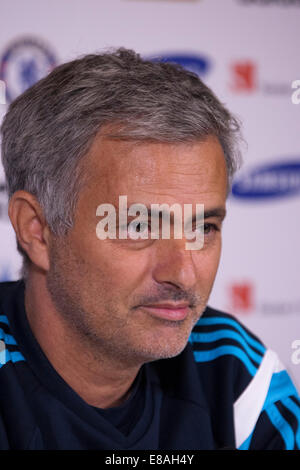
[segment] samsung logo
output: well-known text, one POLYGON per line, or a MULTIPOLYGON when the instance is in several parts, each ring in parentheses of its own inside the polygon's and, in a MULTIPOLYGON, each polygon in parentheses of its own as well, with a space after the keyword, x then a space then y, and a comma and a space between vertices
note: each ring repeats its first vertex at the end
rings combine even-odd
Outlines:
POLYGON ((211 64, 209 60, 206 57, 192 54, 182 53, 179 54, 175 53, 160 53, 160 54, 150 57, 150 60, 157 62, 168 62, 175 63, 180 65, 186 69, 197 74, 197 75, 202 76, 206 74, 210 68, 211 64))
POLYGON ((234 182, 232 188, 232 195, 237 198, 244 199, 266 199, 277 198, 296 195, 296 194, 300 193, 300 160, 281 163, 270 164, 258 167, 238 178, 234 182))

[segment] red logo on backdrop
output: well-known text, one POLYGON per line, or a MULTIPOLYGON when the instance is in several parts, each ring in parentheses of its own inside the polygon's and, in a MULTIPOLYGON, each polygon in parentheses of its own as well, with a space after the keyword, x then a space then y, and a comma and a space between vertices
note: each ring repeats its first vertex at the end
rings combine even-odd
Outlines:
POLYGON ((248 91, 253 91, 257 88, 256 77, 256 64, 250 61, 243 61, 237 62, 231 65, 232 75, 232 80, 231 87, 234 91, 239 92, 248 91))
POLYGON ((253 298, 253 294, 254 288, 252 283, 247 282, 243 283, 235 283, 230 286, 230 290, 231 306, 232 310, 237 311, 246 312, 252 310, 254 306, 253 298))

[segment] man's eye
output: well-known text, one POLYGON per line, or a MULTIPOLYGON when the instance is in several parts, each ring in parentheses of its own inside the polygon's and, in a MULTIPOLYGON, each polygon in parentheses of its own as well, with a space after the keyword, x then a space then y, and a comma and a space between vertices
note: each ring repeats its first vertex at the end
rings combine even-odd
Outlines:
POLYGON ((214 232, 219 231, 219 230, 218 226, 212 223, 206 223, 195 227, 195 231, 197 231, 203 233, 205 234, 203 235, 207 235, 214 232))
POLYGON ((218 227, 214 224, 210 223, 206 223, 205 225, 204 223, 204 234, 208 234, 212 232, 218 231, 218 227))

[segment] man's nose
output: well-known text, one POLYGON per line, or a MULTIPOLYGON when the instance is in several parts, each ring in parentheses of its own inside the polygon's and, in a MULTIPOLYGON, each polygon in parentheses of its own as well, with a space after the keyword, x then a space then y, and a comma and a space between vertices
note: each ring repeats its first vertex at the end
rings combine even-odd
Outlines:
POLYGON ((159 242, 160 246, 157 251, 156 265, 153 272, 153 276, 156 282, 173 284, 182 289, 189 289, 194 287, 197 282, 197 267, 195 261, 197 258, 195 255, 195 251, 186 249, 186 240, 183 239, 179 240, 171 239, 169 240, 160 240, 159 242))

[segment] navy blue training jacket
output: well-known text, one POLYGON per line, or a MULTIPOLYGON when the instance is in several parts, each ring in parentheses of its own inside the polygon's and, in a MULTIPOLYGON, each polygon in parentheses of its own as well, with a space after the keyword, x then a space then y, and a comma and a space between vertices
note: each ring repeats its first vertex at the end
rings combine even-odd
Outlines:
POLYGON ((103 410, 89 405, 76 394, 53 368, 34 337, 27 320, 24 304, 24 281, 0 283, 0 449, 86 449, 127 450, 142 449, 161 450, 180 449, 184 450, 232 448, 243 449, 300 449, 300 399, 291 379, 274 352, 266 348, 259 339, 233 317, 208 307, 192 331, 189 341, 183 352, 174 358, 161 360, 146 364, 141 369, 128 402, 119 407, 103 410))

